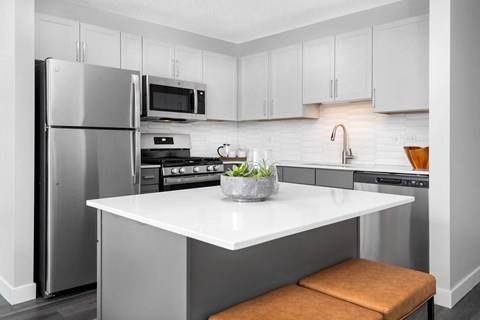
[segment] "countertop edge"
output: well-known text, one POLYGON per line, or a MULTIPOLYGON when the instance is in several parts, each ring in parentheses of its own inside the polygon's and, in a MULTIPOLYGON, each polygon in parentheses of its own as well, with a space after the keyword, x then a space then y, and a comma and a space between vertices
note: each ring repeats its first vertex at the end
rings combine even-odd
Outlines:
POLYGON ((87 200, 86 204, 91 207, 104 211, 147 225, 187 237, 233 251, 242 249, 270 241, 310 230, 340 222, 359 217, 367 214, 410 203, 414 201, 414 197, 406 196, 405 199, 386 205, 379 206, 369 209, 347 214, 346 216, 330 219, 316 223, 298 227, 281 232, 275 233, 260 237, 238 242, 232 242, 200 234, 187 230, 146 218, 98 203, 94 200, 87 200))

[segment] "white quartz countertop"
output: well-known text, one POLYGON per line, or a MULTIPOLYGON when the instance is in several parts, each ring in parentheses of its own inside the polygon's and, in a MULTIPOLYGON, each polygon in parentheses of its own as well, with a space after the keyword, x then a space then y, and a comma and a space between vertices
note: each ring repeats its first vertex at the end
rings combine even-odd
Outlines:
POLYGON ((279 192, 263 202, 241 203, 233 201, 224 195, 219 186, 128 196, 86 201, 87 205, 120 216, 145 224, 231 250, 237 250, 272 240, 357 217, 381 210, 413 202, 414 197, 330 188, 285 183, 281 183, 279 192))
POLYGON ((302 167, 307 168, 328 169, 335 170, 364 171, 372 172, 395 173, 407 174, 420 175, 429 175, 429 170, 416 170, 409 166, 378 165, 370 164, 348 164, 346 165, 330 163, 311 162, 307 161, 304 162, 300 161, 277 161, 278 165, 281 166, 302 167))

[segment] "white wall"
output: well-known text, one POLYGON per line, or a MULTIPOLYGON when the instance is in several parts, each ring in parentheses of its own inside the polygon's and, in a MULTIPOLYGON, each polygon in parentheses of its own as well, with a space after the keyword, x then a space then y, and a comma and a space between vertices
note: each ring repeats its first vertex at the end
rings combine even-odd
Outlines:
POLYGON ((203 36, 196 34, 175 29, 114 14, 94 9, 90 7, 78 5, 66 1, 54 0, 35 0, 35 11, 41 13, 79 21, 146 37, 163 41, 167 43, 173 43, 235 56, 237 53, 237 46, 232 43, 203 36))
POLYGON ((0 294, 13 304, 29 300, 35 298, 35 285, 33 281, 33 237, 34 171, 34 32, 34 0, 1 0, 0 5, 0 64, 2 66, 2 76, 0 80, 0 113, 2 117, 2 133, 0 141, 0 166, 2 170, 2 182, 0 186, 0 253, 0 294))
POLYGON ((431 106, 430 111, 430 178, 429 201, 430 243, 430 272, 437 277, 437 290, 436 303, 448 307, 452 306, 450 291, 451 286, 450 281, 450 201, 451 180, 450 167, 450 144, 450 80, 450 0, 432 0, 430 4, 430 91, 429 102, 431 106))
POLYGON ((274 160, 292 160, 318 162, 341 162, 343 132, 339 129, 336 142, 329 141, 334 124, 341 123, 346 125, 349 135, 349 144, 355 157, 351 162, 355 164, 402 165, 410 165, 402 148, 406 144, 405 137, 410 136, 415 138, 414 145, 429 146, 429 122, 428 113, 386 115, 373 113, 370 102, 350 104, 322 106, 319 120, 300 120, 257 122, 240 122, 238 142, 241 146, 267 148, 272 149, 274 160))
POLYGON ((431 166, 430 211, 431 267, 438 280, 438 292, 436 301, 449 307, 454 305, 480 281, 480 233, 478 229, 480 225, 480 187, 478 183, 480 176, 480 168, 477 161, 480 156, 480 129, 479 122, 480 116, 479 101, 480 65, 479 61, 480 47, 480 2, 476 0, 431 0, 431 47, 430 102, 436 107, 431 109, 431 166))
POLYGON ((480 168, 479 164, 480 154, 480 89, 480 0, 451 0, 451 116, 450 120, 451 128, 451 156, 450 161, 451 185, 456 187, 451 188, 451 283, 454 294, 452 299, 454 303, 480 281, 480 184, 480 168))
POLYGON ((321 162, 341 162, 343 132, 339 131, 336 142, 331 142, 330 137, 333 126, 337 123, 342 123, 346 125, 349 132, 350 145, 355 156, 351 162, 359 164, 400 165, 409 165, 403 150, 406 136, 413 136, 416 140, 415 145, 429 146, 429 118, 428 113, 386 115, 373 113, 371 103, 364 102, 352 104, 322 106, 320 119, 289 120, 277 121, 222 122, 196 122, 191 124, 142 122, 142 132, 157 133, 181 133, 190 134, 192 139, 192 155, 199 156, 216 156, 216 148, 224 143, 229 143, 246 148, 258 147, 272 150, 274 159, 278 161, 283 160, 291 160, 321 162))

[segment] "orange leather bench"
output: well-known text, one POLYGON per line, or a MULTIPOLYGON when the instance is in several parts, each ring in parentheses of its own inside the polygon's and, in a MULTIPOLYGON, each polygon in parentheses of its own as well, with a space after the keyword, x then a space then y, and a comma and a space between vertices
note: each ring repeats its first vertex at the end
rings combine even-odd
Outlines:
POLYGON ((351 259, 330 268, 323 270, 299 281, 301 286, 351 303, 381 313, 384 320, 398 320, 406 318, 428 301, 428 320, 434 320, 433 299, 436 292, 436 281, 434 277, 425 273, 384 264, 361 259, 351 259))
POLYGON ((382 314, 359 306, 354 304, 295 285, 288 285, 232 307, 217 314, 210 316, 208 320, 354 320, 379 320, 383 319, 382 314))

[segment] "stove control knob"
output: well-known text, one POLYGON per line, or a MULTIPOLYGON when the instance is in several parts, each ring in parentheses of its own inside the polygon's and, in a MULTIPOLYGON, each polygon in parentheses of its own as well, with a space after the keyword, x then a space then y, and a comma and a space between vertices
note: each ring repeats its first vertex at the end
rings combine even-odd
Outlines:
POLYGON ((179 172, 183 174, 184 173, 186 172, 185 167, 184 169, 183 167, 179 169, 179 172))
POLYGON ((176 168, 172 168, 171 171, 172 174, 178 174, 178 169, 176 168))
POLYGON ((214 172, 215 171, 219 171, 220 169, 220 167, 216 165, 213 167, 214 172))
POLYGON ((213 171, 214 169, 214 167, 212 166, 207 166, 206 170, 209 171, 213 171))
POLYGON ((193 172, 199 172, 200 171, 199 167, 193 167, 193 172))

